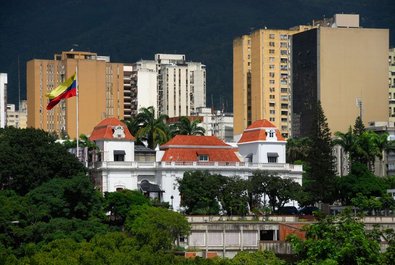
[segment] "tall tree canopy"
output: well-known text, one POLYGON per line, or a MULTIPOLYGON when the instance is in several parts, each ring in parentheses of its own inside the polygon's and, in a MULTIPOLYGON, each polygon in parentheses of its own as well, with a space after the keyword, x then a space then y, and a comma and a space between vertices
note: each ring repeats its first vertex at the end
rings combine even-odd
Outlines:
POLYGON ((140 247, 150 247, 153 251, 170 250, 175 247, 174 242, 178 242, 179 236, 187 236, 190 232, 190 226, 186 218, 182 215, 176 212, 167 209, 154 207, 146 205, 132 207, 128 214, 125 224, 125 228, 130 234, 136 238, 137 242, 140 247))
POLYGON ((55 142, 55 138, 44 131, 30 128, 24 129, 18 129, 9 127, 4 129, 0 129, 0 189, 12 189, 22 195, 26 193, 45 182, 55 177, 66 178, 86 172, 84 166, 77 160, 75 156, 69 153, 64 146, 55 142))
POLYGON ((218 214, 220 207, 218 199, 221 195, 221 189, 226 182, 226 178, 220 175, 213 175, 206 171, 195 171, 193 172, 185 172, 183 178, 178 180, 180 194, 181 196, 181 206, 186 207, 186 214, 218 214))
POLYGON ((312 129, 310 134, 311 142, 311 147, 308 153, 307 160, 308 166, 303 185, 306 191, 311 194, 309 203, 319 202, 332 203, 336 198, 336 179, 334 157, 332 152, 333 145, 330 130, 320 102, 318 100, 312 122, 312 129))
POLYGON ((187 117, 183 116, 181 117, 180 117, 179 121, 172 125, 171 128, 171 132, 173 136, 176 135, 199 135, 203 136, 205 133, 205 129, 198 124, 202 122, 201 121, 197 119, 192 121, 187 117))
POLYGON ((309 225, 306 229, 306 240, 301 240, 294 236, 290 236, 290 240, 293 248, 300 258, 299 265, 328 264, 346 264, 350 265, 381 264, 379 240, 377 231, 372 232, 367 231, 361 221, 347 214, 343 214, 336 217, 329 216, 321 220, 317 223, 309 225))
POLYGON ((162 144, 168 141, 170 136, 169 129, 166 123, 167 115, 162 114, 156 118, 155 115, 155 108, 151 106, 147 108, 141 108, 137 116, 133 118, 126 121, 128 128, 133 135, 140 141, 146 141, 149 148, 154 149, 158 144, 162 144))

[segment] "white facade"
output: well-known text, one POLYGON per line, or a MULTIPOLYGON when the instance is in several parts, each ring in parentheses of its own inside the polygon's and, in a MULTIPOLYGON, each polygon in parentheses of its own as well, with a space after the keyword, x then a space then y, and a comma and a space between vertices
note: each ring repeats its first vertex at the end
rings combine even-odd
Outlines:
POLYGON ((132 65, 124 65, 124 115, 125 119, 130 118, 138 113, 141 108, 146 107, 153 106, 156 110, 158 109, 157 102, 157 80, 156 61, 141 61, 137 63, 132 65))
POLYGON ((205 135, 212 136, 216 136, 221 139, 227 142, 233 141, 233 113, 224 113, 223 111, 217 110, 214 111, 210 108, 204 107, 196 108, 196 112, 192 113, 192 116, 198 116, 202 118, 202 122, 198 125, 205 129, 205 135))
POLYGON ((130 102, 125 104, 125 117, 136 115, 140 108, 154 106, 158 114, 165 114, 170 117, 183 116, 188 116, 198 107, 205 107, 206 101, 206 74, 205 65, 195 62, 185 62, 185 55, 175 54, 155 54, 155 60, 141 60, 131 66, 125 66, 124 70, 125 80, 125 101, 130 102))
MULTIPOLYGON (((102 192, 113 192, 119 189, 129 189, 133 190, 138 189, 141 181, 146 180, 153 184, 158 185, 164 192, 162 198, 163 201, 169 202, 174 210, 181 210, 180 207, 181 198, 178 190, 178 184, 177 180, 183 177, 184 172, 189 171, 206 170, 212 174, 220 174, 224 176, 239 176, 245 180, 257 170, 267 171, 273 174, 277 174, 283 178, 289 178, 302 185, 302 176, 303 170, 301 165, 295 165, 287 164, 285 160, 285 141, 268 137, 267 141, 256 141, 252 143, 241 143, 238 145, 240 152, 235 154, 241 162, 227 162, 211 160, 207 162, 191 161, 180 159, 176 161, 165 161, 163 151, 156 150, 156 162, 139 162, 135 161, 134 148, 134 141, 121 140, 123 141, 105 139, 96 141, 101 153, 101 159, 92 165, 92 171, 96 186, 98 186, 102 192), (114 161, 113 155, 116 151, 125 153, 124 161, 114 161), (268 154, 278 154, 275 162, 268 162, 268 154), (251 155, 249 154, 254 153, 253 160, 247 162, 246 156, 251 155)), ((178 148, 185 149, 207 148, 214 150, 217 146, 206 146, 200 147, 196 145, 183 145, 178 148)), ((211 137, 209 136, 195 136, 198 137, 211 137)), ((226 148, 232 148, 225 144, 226 148)))
POLYGON ((7 83, 8 85, 7 74, 5 73, 0 73, 0 128, 4 128, 6 125, 6 121, 7 103, 7 83))

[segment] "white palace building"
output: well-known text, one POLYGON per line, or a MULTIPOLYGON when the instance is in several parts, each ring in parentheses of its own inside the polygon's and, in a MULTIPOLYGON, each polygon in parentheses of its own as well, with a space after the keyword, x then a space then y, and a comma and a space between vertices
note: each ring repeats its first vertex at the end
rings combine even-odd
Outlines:
POLYGON ((124 189, 140 190, 148 196, 170 203, 174 210, 180 210, 180 197, 177 179, 182 178, 185 171, 205 170, 213 174, 220 174, 224 176, 239 176, 246 179, 256 170, 263 170, 280 176, 284 178, 290 178, 302 185, 302 165, 286 164, 286 142, 277 128, 267 120, 257 120, 244 131, 237 145, 230 145, 214 136, 194 136, 178 135, 154 151, 143 146, 135 145, 135 138, 130 133, 125 124, 115 118, 107 118, 99 123, 94 129, 89 139, 95 142, 99 149, 96 161, 90 164, 96 186, 103 192, 111 192, 124 189))

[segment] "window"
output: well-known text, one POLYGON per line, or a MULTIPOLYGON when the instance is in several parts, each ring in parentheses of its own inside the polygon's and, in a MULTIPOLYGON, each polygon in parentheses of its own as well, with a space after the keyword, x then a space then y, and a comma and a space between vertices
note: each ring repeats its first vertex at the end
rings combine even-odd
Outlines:
POLYGON ((287 55, 288 53, 288 51, 286 50, 281 50, 280 53, 282 55, 287 55))
POLYGON ((275 47, 275 42, 269 42, 269 46, 271 47, 275 47))
POLYGON ((269 65, 269 69, 274 69, 276 67, 273 65, 269 65))
POLYGON ((273 122, 275 122, 275 118, 274 117, 270 117, 270 121, 273 122))
POLYGON ((275 99, 275 95, 269 95, 270 100, 271 99, 275 99))
POLYGON ((283 40, 287 40, 288 39, 288 35, 286 34, 280 34, 280 39, 283 40))
POLYGON ((269 90, 271 92, 275 92, 275 88, 274 87, 270 87, 269 90))
POLYGON ((275 77, 275 73, 274 72, 270 72, 269 75, 272 79, 273 78, 275 77))
POLYGON ((288 61, 288 59, 286 58, 281 58, 280 61, 280 63, 287 63, 288 61))
POLYGON ((281 109, 288 109, 288 104, 281 104, 281 109))
POLYGON ((270 80, 269 83, 271 84, 275 84, 275 80, 270 80))
POLYGON ((275 110, 270 110, 270 114, 275 114, 275 110))
POLYGON ((273 57, 269 57, 269 62, 274 62, 275 58, 273 57))
POLYGON ((275 103, 269 103, 269 107, 275 107, 275 103))
POLYGON ((198 159, 200 162, 208 162, 209 160, 209 156, 205 154, 199 154, 198 159))
POLYGON ((269 38, 272 39, 276 38, 275 37, 275 34, 269 34, 269 38))
POLYGON ((268 159, 268 163, 277 163, 278 153, 267 153, 268 159))
POLYGON ((288 93, 287 88, 283 88, 282 86, 281 91, 281 93, 287 93, 287 91, 288 93))
POLYGON ((121 150, 114 150, 114 161, 125 161, 125 151, 121 150))
POLYGON ((280 45, 281 48, 287 48, 288 45, 287 42, 281 42, 280 45))
POLYGON ((272 54, 276 53, 275 52, 275 50, 273 49, 269 49, 269 53, 272 54))

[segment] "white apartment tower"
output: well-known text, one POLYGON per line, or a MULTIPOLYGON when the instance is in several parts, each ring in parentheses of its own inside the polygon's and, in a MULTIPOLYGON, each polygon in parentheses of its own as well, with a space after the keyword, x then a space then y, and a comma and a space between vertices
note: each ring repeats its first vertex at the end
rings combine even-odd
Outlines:
POLYGON ((6 125, 6 120, 7 102, 7 85, 8 83, 7 78, 7 74, 5 73, 0 73, 0 128, 4 128, 6 125))
POLYGON ((155 54, 155 60, 142 60, 130 66, 124 66, 125 84, 124 94, 125 96, 125 103, 124 108, 125 118, 136 115, 141 107, 145 107, 154 106, 158 114, 165 114, 171 117, 184 116, 188 116, 199 107, 205 107, 206 103, 206 74, 205 65, 197 62, 186 62, 185 55, 179 54, 155 54))

